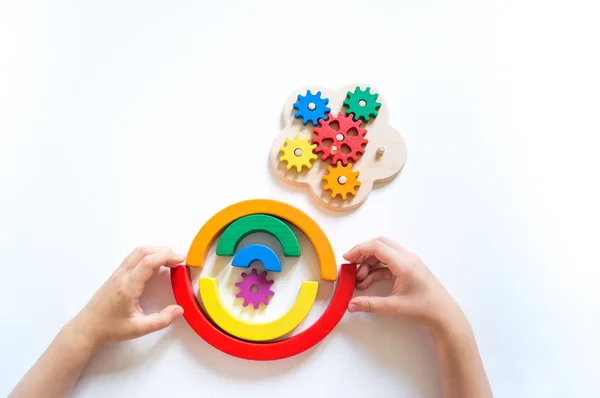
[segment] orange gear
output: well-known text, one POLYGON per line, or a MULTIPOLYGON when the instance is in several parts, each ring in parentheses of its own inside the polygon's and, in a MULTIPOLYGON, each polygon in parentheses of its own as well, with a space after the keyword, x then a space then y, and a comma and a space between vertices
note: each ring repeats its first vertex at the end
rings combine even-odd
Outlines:
POLYGON ((360 173, 357 171, 352 171, 352 163, 350 163, 346 166, 343 166, 339 160, 336 166, 328 166, 328 173, 322 177, 322 180, 326 181, 326 186, 322 189, 331 191, 331 197, 334 198, 338 195, 345 201, 347 197, 347 194, 356 195, 356 190, 362 184, 357 178, 360 173))

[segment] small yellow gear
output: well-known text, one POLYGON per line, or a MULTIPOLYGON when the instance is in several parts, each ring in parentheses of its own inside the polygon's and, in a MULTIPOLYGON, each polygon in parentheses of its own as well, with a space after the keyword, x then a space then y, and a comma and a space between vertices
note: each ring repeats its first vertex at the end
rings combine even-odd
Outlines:
POLYGON ((356 178, 360 175, 359 171, 352 171, 352 163, 348 163, 348 166, 343 166, 339 160, 336 166, 328 166, 328 173, 321 178, 326 181, 326 185, 324 186, 324 190, 331 190, 331 197, 334 198, 339 194, 343 200, 346 200, 347 194, 356 195, 356 190, 362 183, 356 178))
POLYGON ((309 170, 312 166, 312 161, 317 160, 317 155, 313 152, 317 145, 310 143, 310 138, 301 139, 297 133, 293 141, 286 137, 285 144, 279 149, 284 154, 279 158, 280 162, 287 162, 286 170, 290 170, 294 166, 297 172, 301 172, 303 166, 306 166, 309 170))

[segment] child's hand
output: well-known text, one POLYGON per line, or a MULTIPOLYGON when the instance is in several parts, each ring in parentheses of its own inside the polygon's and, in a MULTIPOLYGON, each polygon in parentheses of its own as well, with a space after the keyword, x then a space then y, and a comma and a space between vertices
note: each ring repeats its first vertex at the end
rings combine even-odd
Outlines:
POLYGON ((115 342, 135 338, 164 328, 170 325, 176 317, 183 314, 183 309, 177 305, 170 305, 158 313, 145 315, 139 304, 140 299, 143 295, 146 284, 153 274, 162 266, 176 266, 185 260, 184 256, 172 252, 169 248, 157 247, 142 247, 136 249, 126 257, 118 268, 108 280, 96 293, 85 307, 71 322, 74 329, 84 336, 89 345, 98 347, 108 342, 115 342))
POLYGON ((430 271, 416 255, 408 251, 398 244, 385 237, 382 237, 357 245, 343 256, 347 261, 360 264, 357 276, 357 288, 362 290, 367 288, 374 282, 381 280, 393 280, 393 289, 388 297, 354 297, 349 304, 349 312, 370 312, 388 315, 396 315, 429 328, 433 331, 443 331, 447 328, 459 326, 455 322, 466 322, 464 315, 447 291, 430 271), (379 268, 380 263, 385 266, 379 268))

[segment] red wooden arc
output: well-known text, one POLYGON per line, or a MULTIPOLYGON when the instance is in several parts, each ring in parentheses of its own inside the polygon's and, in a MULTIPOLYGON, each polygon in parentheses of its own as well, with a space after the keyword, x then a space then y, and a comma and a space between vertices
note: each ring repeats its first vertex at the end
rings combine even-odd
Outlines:
POLYGON ((179 266, 171 269, 171 282, 176 301, 184 310, 184 317, 197 334, 212 346, 230 355, 243 359, 260 361, 277 360, 293 356, 308 350, 327 336, 340 321, 347 309, 349 302, 352 297, 356 280, 357 268, 355 264, 342 264, 334 294, 327 308, 320 318, 310 327, 299 334, 283 340, 267 343, 256 343, 244 341, 231 336, 212 324, 210 320, 200 307, 196 298, 189 275, 189 268, 185 266, 179 266))

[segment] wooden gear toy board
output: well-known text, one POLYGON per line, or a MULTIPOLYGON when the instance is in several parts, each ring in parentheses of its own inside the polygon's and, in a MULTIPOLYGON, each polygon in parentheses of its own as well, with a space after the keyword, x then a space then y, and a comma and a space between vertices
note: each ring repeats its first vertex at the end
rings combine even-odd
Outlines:
POLYGON ((389 112, 385 101, 374 87, 360 84, 353 84, 337 89, 318 87, 303 87, 293 92, 285 102, 282 118, 283 127, 271 146, 269 163, 274 172, 289 183, 306 187, 320 203, 334 210, 351 210, 362 204, 376 184, 392 180, 401 170, 406 162, 407 150, 405 142, 400 133, 389 124, 389 112))
POLYGON ((311 348, 328 335, 338 323, 346 311, 354 290, 357 269, 355 264, 342 264, 339 274, 330 242, 320 227, 307 215, 298 209, 282 202, 264 199, 254 199, 233 204, 214 215, 199 231, 191 244, 185 264, 171 269, 172 286, 177 303, 183 307, 185 319, 198 335, 214 347, 230 355, 249 360, 275 360, 293 356, 311 348), (235 284, 239 290, 237 297, 243 299, 243 305, 258 309, 260 305, 266 306, 276 293, 271 289, 273 281, 267 277, 281 272, 281 262, 273 250, 265 245, 253 244, 238 249, 238 245, 243 238, 253 233, 260 232, 272 235, 281 246, 285 257, 298 257, 302 255, 297 237, 287 223, 294 225, 307 237, 314 248, 319 262, 320 278, 324 283, 337 282, 334 294, 326 310, 316 322, 307 329, 291 337, 280 339, 297 328, 309 313, 316 299, 319 281, 304 281, 299 290, 296 301, 286 314, 273 321, 260 323, 246 321, 238 318, 224 305, 219 295, 217 279, 201 277, 199 281, 199 295, 204 308, 200 306, 190 279, 190 267, 203 267, 206 256, 214 241, 218 239, 216 255, 231 257, 231 265, 248 269, 242 275, 242 280, 235 284), (259 274, 251 265, 256 261, 263 263, 265 270, 259 274))

